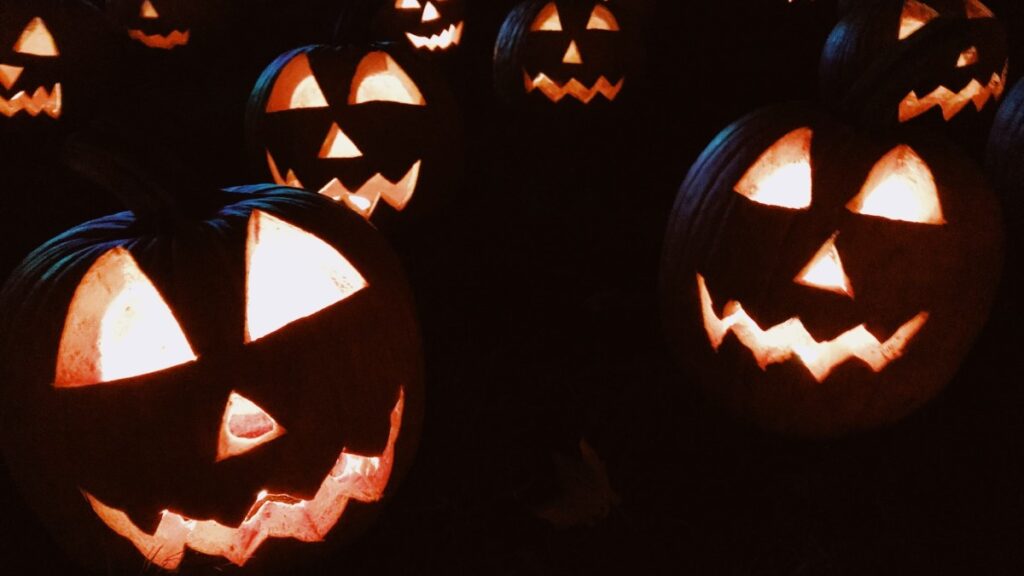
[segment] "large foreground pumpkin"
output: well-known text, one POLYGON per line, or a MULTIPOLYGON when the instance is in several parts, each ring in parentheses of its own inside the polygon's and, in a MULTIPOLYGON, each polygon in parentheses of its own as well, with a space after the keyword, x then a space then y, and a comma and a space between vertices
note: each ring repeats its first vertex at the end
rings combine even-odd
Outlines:
POLYGON ((135 194, 135 210, 84 224, 47 243, 28 258, 2 291, 3 439, 8 463, 32 505, 71 552, 95 568, 138 574, 148 564, 164 570, 292 569, 294 559, 323 551, 322 542, 339 543, 363 525, 409 463, 416 443, 422 404, 420 343, 404 275, 387 245, 365 220, 323 197, 283 187, 256 187, 211 193, 205 206, 174 212, 173 202, 152 210, 158 194, 135 194))
POLYGON ((792 434, 831 435, 880 426, 901 419, 935 395, 949 382, 986 319, 1001 267, 1001 221, 997 203, 977 167, 954 148, 935 138, 875 142, 809 109, 787 106, 758 112, 732 125, 717 137, 691 169, 677 198, 666 241, 661 273, 666 327, 679 352, 697 367, 707 391, 737 413, 768 429, 792 434))

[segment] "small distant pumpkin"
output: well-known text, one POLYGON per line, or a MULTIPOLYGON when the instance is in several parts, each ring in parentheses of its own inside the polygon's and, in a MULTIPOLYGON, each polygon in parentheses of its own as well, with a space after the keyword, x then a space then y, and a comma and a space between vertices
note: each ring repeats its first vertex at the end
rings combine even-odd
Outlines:
POLYGON ((224 18, 229 11, 228 0, 107 0, 106 11, 111 20, 116 23, 133 42, 142 47, 160 51, 171 51, 185 49, 196 41, 195 35, 214 34, 216 23, 224 18))
POLYGON ((494 54, 496 90, 507 100, 514 101, 525 98, 534 102, 565 106, 605 106, 617 102, 629 83, 636 81, 628 77, 638 58, 632 35, 618 5, 600 0, 527 0, 513 9, 504 22, 498 36, 494 54))
POLYGON ((317 192, 338 202, 378 224, 408 222, 444 210, 454 191, 461 148, 461 126, 453 98, 446 85, 407 50, 395 44, 375 44, 362 47, 307 46, 283 54, 265 70, 252 92, 247 113, 248 141, 253 161, 272 181, 317 192))
POLYGON ((1008 66, 1006 32, 993 12, 979 0, 875 0, 849 6, 828 40, 822 56, 820 72, 822 94, 826 102, 866 127, 884 129, 923 126, 931 126, 970 141, 983 140, 1004 90, 1008 66))
POLYGON ((1000 208, 979 169, 956 148, 933 137, 873 141, 819 113, 797 106, 783 106, 756 112, 722 131, 694 164, 680 190, 669 224, 662 263, 662 295, 666 329, 678 353, 697 369, 707 392, 734 412, 768 430, 797 435, 830 436, 879 427, 901 419, 936 395, 951 379, 986 319, 1002 267, 1000 208))
POLYGON ((409 463, 416 444, 422 401, 420 344, 408 286, 396 258, 382 238, 364 220, 321 196, 274 185, 209 192, 189 207, 170 201, 163 188, 122 190, 134 210, 84 224, 52 240, 29 257, 0 294, 3 438, 5 458, 30 502, 73 555, 96 570, 136 573, 151 569, 191 571, 203 566, 232 564, 245 570, 288 566, 331 543, 341 543, 365 525, 409 463))

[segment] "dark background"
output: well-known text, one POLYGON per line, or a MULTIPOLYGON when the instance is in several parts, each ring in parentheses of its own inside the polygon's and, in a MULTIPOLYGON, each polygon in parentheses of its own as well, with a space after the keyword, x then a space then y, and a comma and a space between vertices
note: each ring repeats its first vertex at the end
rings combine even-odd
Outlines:
MULTIPOLYGON (((677 366, 663 343, 657 312, 656 275, 661 236, 676 189, 699 152, 721 128, 756 107, 789 99, 814 100, 818 53, 837 16, 833 1, 715 0, 706 2, 637 0, 631 3, 648 57, 621 114, 596 119, 574 140, 571 127, 551 127, 550 141, 527 128, 492 93, 489 65, 493 42, 510 0, 470 0, 463 60, 446 69, 462 105, 466 138, 465 175, 457 203, 422 242, 396 239, 417 293, 427 355, 428 413, 416 464, 373 528, 360 540, 306 571, 336 574, 474 573, 481 574, 646 572, 727 575, 1024 574, 1024 405, 1016 288, 1004 289, 989 326, 949 390, 909 420, 883 431, 842 440, 811 442, 768 437, 734 422, 701 399, 687 370, 677 366)), ((220 185, 249 183, 252 175, 238 145, 245 82, 288 45, 326 39, 340 0, 262 1, 235 23, 246 36, 246 60, 218 85, 216 73, 197 74, 192 91, 216 90, 230 114, 214 134, 164 134, 168 142, 192 140, 194 151, 177 154, 198 181, 220 185)), ((7 574, 77 574, 0 473, 0 572, 7 574)), ((1024 7, 1016 0, 992 0, 988 3, 1010 28, 1014 62, 1023 62, 1024 7)), ((1010 277, 1019 261, 1018 199, 1012 199, 1007 219, 1010 277)), ((136 70, 123 80, 137 89, 148 75, 136 70)), ((36 233, 23 222, 13 228, 20 237, 36 233)))

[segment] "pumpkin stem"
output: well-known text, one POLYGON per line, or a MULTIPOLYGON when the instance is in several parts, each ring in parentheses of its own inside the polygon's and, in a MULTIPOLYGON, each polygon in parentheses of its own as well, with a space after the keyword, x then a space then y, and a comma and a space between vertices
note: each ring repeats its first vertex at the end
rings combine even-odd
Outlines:
POLYGON ((154 155, 151 144, 141 147, 128 144, 125 139, 102 129, 98 131, 75 134, 67 138, 60 152, 60 159, 67 168, 118 198, 136 217, 139 222, 151 224, 172 224, 187 218, 200 203, 191 201, 199 198, 198 187, 179 181, 189 172, 183 168, 179 168, 172 163, 159 172, 146 160, 159 157, 163 160, 171 156, 165 153, 154 155))

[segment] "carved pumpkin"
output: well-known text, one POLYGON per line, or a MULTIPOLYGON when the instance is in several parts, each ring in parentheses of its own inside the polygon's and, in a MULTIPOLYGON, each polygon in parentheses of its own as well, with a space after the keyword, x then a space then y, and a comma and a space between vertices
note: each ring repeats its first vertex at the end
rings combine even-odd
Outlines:
POLYGON ((380 236, 359 217, 319 196, 292 189, 264 186, 216 192, 191 209, 155 205, 156 194, 136 197, 136 215, 125 213, 87 223, 45 244, 24 262, 0 295, 4 339, 0 346, 5 381, 3 402, 5 455, 23 490, 59 540, 86 563, 106 571, 137 574, 150 565, 166 570, 230 564, 250 568, 294 566, 294 561, 347 538, 367 521, 409 462, 416 443, 422 402, 420 344, 407 286, 397 260, 380 236))
POLYGON ((1007 43, 1005 31, 993 14, 980 0, 880 0, 851 6, 828 39, 821 63, 822 92, 827 102, 869 127, 887 128, 917 125, 941 126, 969 141, 978 139, 978 133, 987 133, 997 101, 1003 93, 1007 70, 1007 43))
POLYGON ((615 102, 628 82, 628 69, 636 58, 615 5, 596 0, 528 0, 515 8, 506 19, 499 33, 494 56, 497 91, 511 101, 524 96, 535 101, 566 105, 601 105, 615 102))
POLYGON ((357 0, 346 7, 338 24, 339 40, 350 41, 370 39, 380 41, 401 41, 424 56, 439 56, 455 52, 462 42, 465 29, 465 0, 357 0))
POLYGON ((106 4, 107 15, 122 29, 133 42, 150 49, 167 51, 179 49, 192 44, 195 31, 201 34, 209 32, 211 23, 216 22, 227 13, 227 0, 210 0, 199 2, 192 0, 108 0, 106 4))
POLYGON ((662 294, 667 331, 678 350, 697 366, 707 391, 737 413, 770 430, 807 435, 831 435, 875 427, 901 419, 936 394, 950 380, 985 320, 1001 267, 1001 224, 998 206, 978 169, 955 149, 933 138, 870 142, 825 116, 797 107, 779 107, 756 113, 724 130, 703 153, 686 178, 675 203, 662 262, 662 294))
POLYGON ((16 130, 39 131, 67 120, 68 114, 81 116, 83 110, 92 111, 92 105, 99 99, 109 78, 107 67, 112 58, 110 41, 100 14, 89 5, 75 1, 39 0, 16 0, 0 3, 0 130, 16 130))
POLYGON ((444 85, 401 50, 385 45, 364 48, 350 47, 308 46, 283 54, 265 70, 252 93, 247 114, 248 136, 253 158, 268 176, 280 184, 305 188, 331 198, 379 224, 395 220, 417 219, 412 213, 430 213, 443 205, 457 175, 456 160, 459 154, 459 128, 453 98, 444 85))

